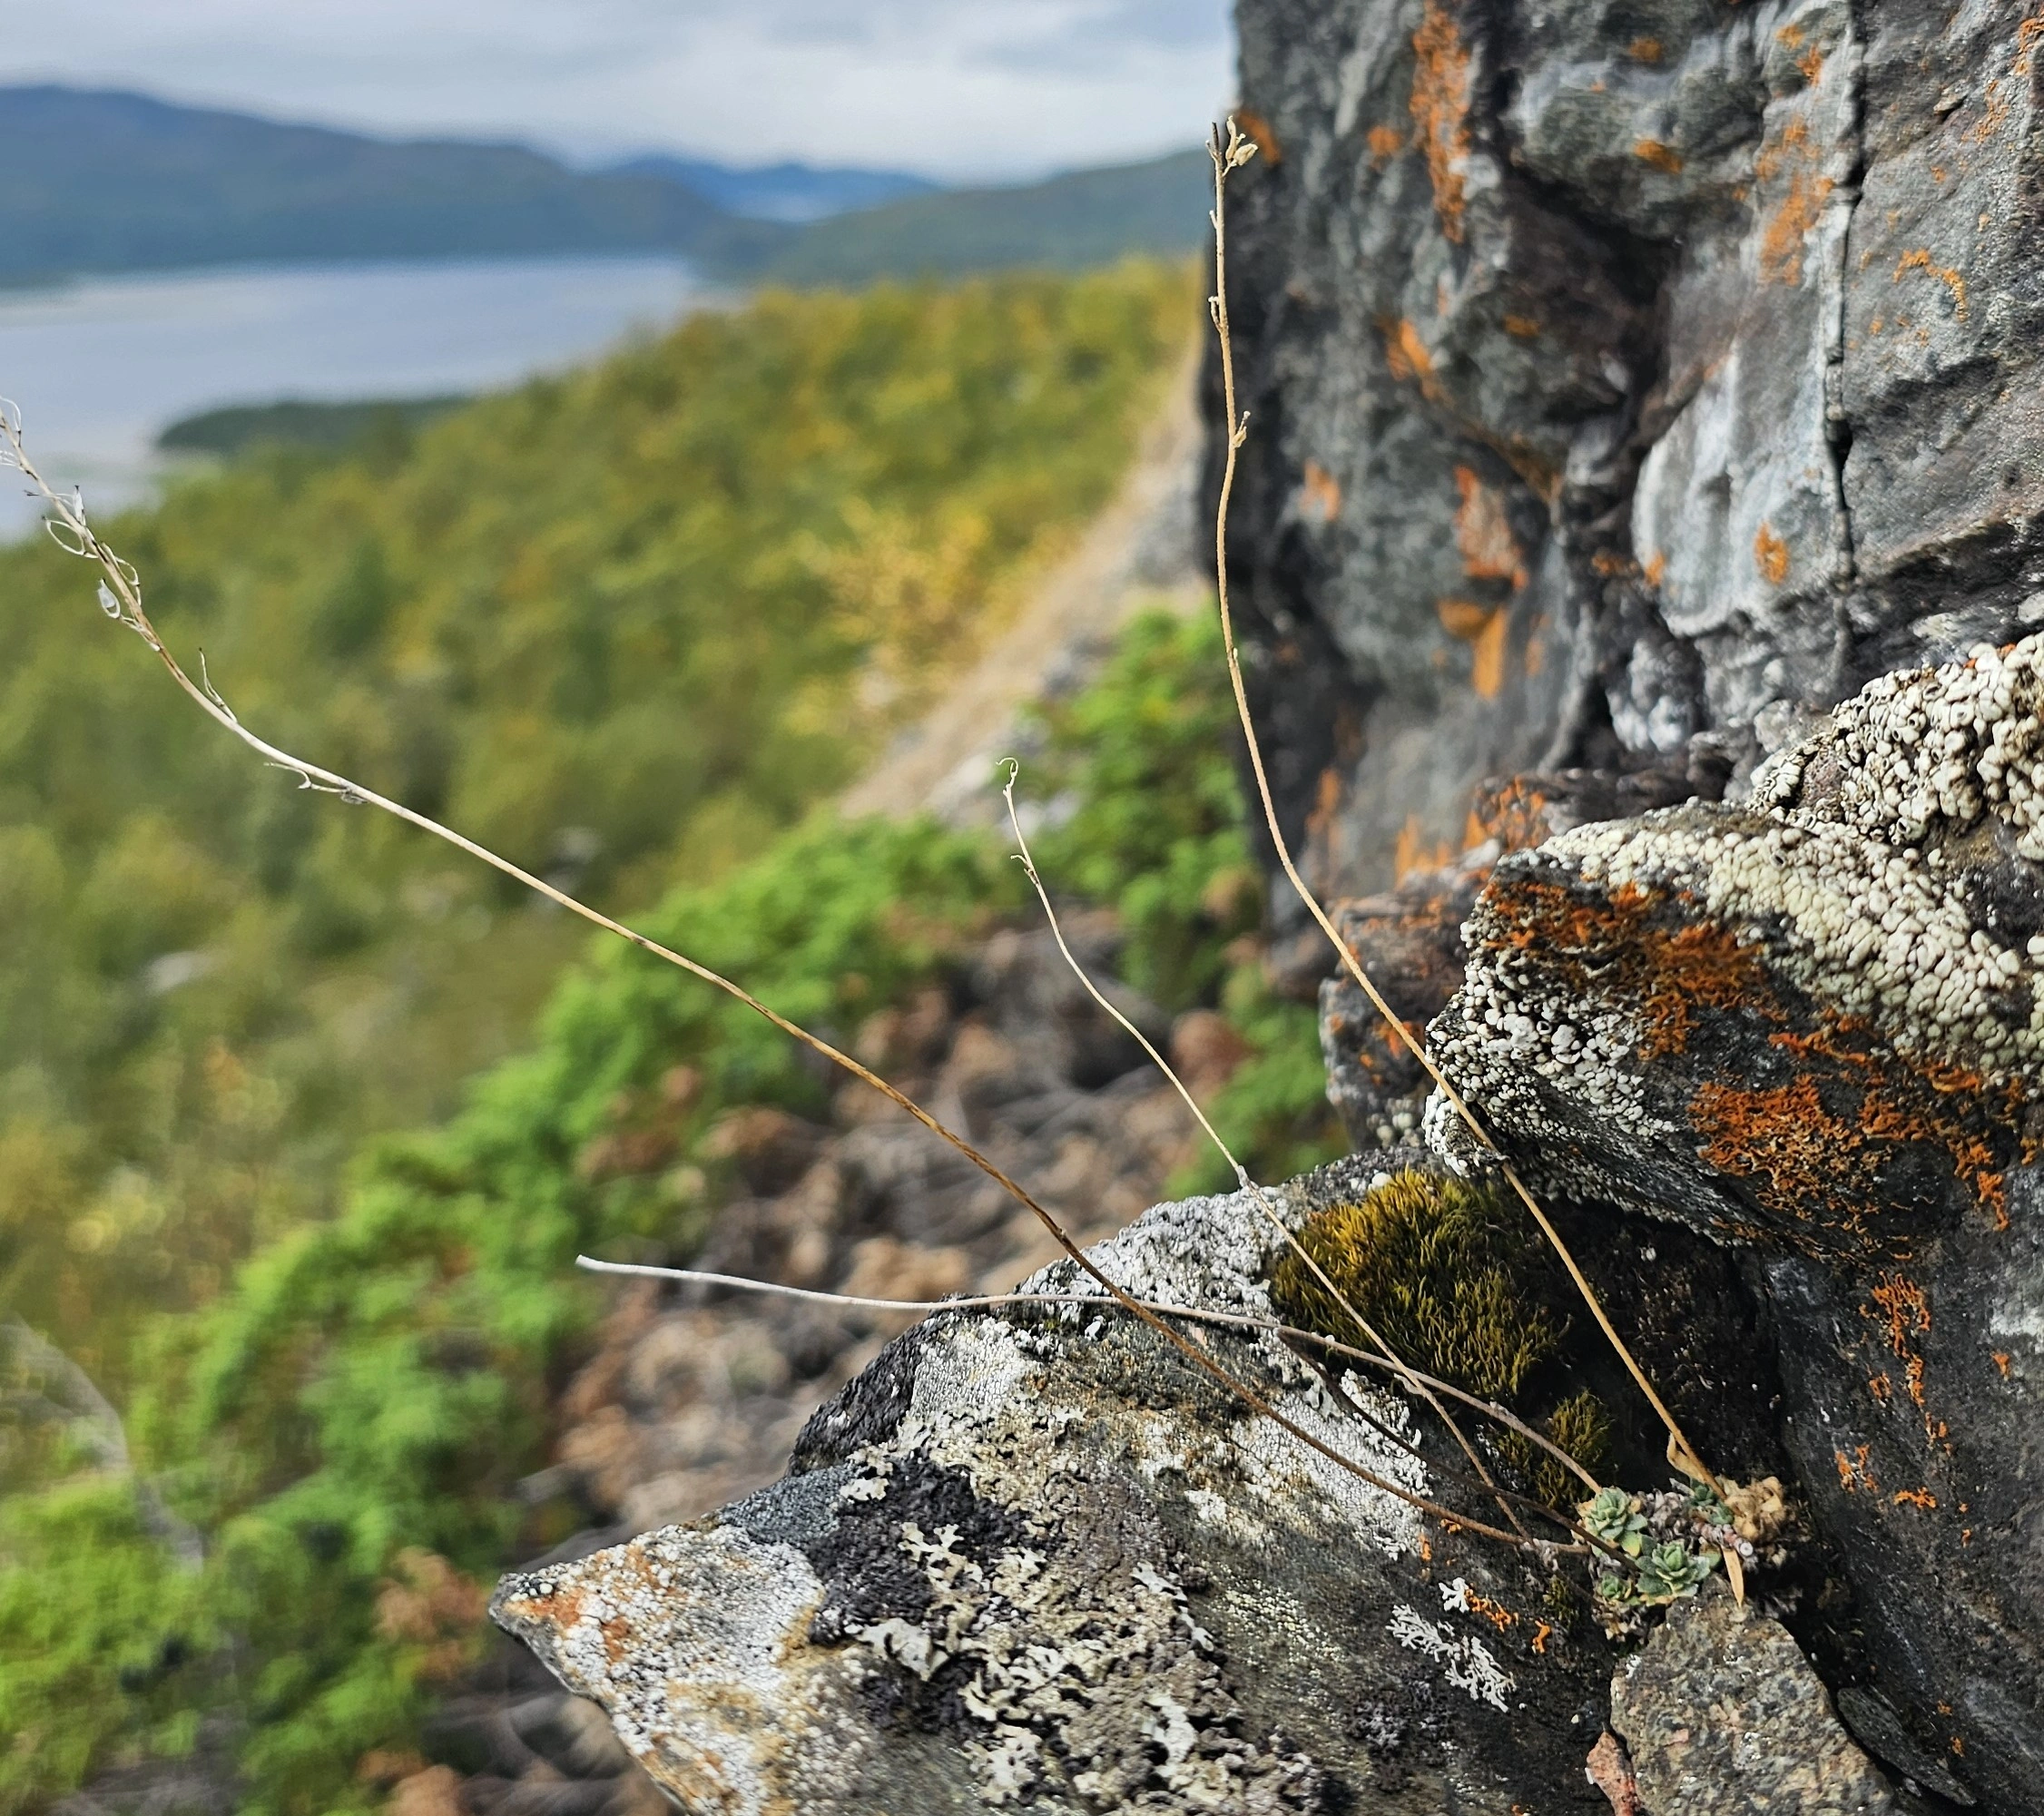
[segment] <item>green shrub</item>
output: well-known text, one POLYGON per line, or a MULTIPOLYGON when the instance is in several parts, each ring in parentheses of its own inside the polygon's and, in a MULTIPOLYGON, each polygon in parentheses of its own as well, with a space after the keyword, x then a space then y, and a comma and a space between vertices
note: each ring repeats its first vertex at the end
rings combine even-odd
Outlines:
MULTIPOLYGON (((1106 272, 789 296, 703 315, 592 367, 446 413, 378 447, 323 455, 274 447, 177 486, 165 506, 107 528, 139 568, 162 629, 265 734, 355 774, 612 908, 635 908, 752 860, 840 783, 979 642, 1113 488, 1198 319, 1189 270, 1137 263, 1106 272)), ((335 1212, 343 1159, 364 1137, 451 1114, 466 1078, 517 1046, 583 935, 578 927, 412 829, 302 791, 207 726, 93 605, 90 575, 38 537, 0 553, 0 1136, 68 1153, 64 1208, 15 1215, 16 1192, 0 1181, 0 1303, 24 1308, 117 1397, 134 1377, 133 1336, 154 1312, 206 1305, 252 1248, 335 1212)))

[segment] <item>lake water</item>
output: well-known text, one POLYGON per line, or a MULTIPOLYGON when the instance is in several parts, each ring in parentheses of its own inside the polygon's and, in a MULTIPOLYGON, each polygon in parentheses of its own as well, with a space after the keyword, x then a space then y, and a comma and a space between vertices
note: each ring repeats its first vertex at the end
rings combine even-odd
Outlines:
MULTIPOLYGON (((655 330, 712 296, 683 263, 669 257, 422 261, 371 265, 244 269, 95 279, 37 291, 0 291, 0 392, 21 406, 31 455, 63 490, 78 484, 96 515, 146 498, 164 467, 152 444, 168 423, 209 407, 298 398, 337 400, 447 394, 496 387, 584 360, 631 333, 655 330)), ((31 532, 39 514, 12 475, 0 479, 0 540, 31 532)))

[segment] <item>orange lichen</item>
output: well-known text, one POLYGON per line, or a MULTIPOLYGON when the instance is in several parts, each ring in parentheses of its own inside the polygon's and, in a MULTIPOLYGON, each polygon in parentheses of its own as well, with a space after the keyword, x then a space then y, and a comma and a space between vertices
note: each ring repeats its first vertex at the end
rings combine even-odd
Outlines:
POLYGON ((1725 928, 1703 923, 1680 926, 1672 932, 1656 928, 1648 951, 1658 976, 1644 999, 1648 1031, 1645 1056, 1686 1049, 1699 1008, 1734 1012, 1754 1000, 1763 973, 1757 957, 1725 928))
POLYGON ((1466 465, 1457 465, 1454 476, 1460 500, 1456 514, 1457 538, 1466 574, 1473 579, 1508 581, 1515 590, 1525 586, 1528 575, 1519 547, 1512 533, 1502 497, 1466 465))
POLYGON ((1538 1655, 1544 1655, 1547 1649, 1547 1643, 1554 1630, 1548 1623, 1539 1622, 1530 1639, 1531 1649, 1538 1655))
POLYGON ((1332 474, 1315 461, 1310 459, 1305 462, 1300 494, 1301 511, 1316 513, 1322 523, 1332 523, 1338 514, 1341 499, 1341 491, 1339 482, 1332 474))
POLYGON ((1506 669, 1509 624, 1508 613, 1500 606, 1489 606, 1464 600, 1443 600, 1437 602, 1437 613, 1444 628, 1453 636, 1471 645, 1470 686, 1482 700, 1495 699, 1501 689, 1506 669))
MULTIPOLYGON (((1704 1141, 1700 1153, 1719 1172, 1751 1183, 1756 1197, 1769 1209, 1794 1212, 1844 1193, 1851 1199, 1872 1191, 1877 1168, 1859 1147, 1852 1125, 1827 1110, 1813 1080, 1799 1077, 1784 1086, 1767 1088, 1704 1083, 1697 1087, 1689 1105, 1691 1123, 1704 1141)), ((1843 1228, 1857 1236, 1857 1218, 1849 1212, 1843 1228)))
MULTIPOLYGON (((1934 1419, 1928 1408, 1925 1388, 1925 1361, 1916 1340, 1931 1332, 1931 1321, 1928 1301, 1921 1288, 1900 1272, 1883 1273, 1871 1293, 1872 1301, 1885 1321, 1885 1333, 1893 1354, 1904 1363, 1905 1390, 1921 1417, 1927 1440, 1935 1443, 1946 1434, 1943 1423, 1934 1419)), ((1863 1308, 1861 1315, 1872 1320, 1875 1313, 1863 1308)))
POLYGON ((1471 143, 1468 120, 1471 96, 1471 57, 1448 9, 1437 0, 1426 0, 1422 23, 1411 38, 1417 61, 1410 104, 1417 133, 1425 151, 1437 212, 1445 238, 1459 244, 1464 237, 1465 174, 1471 143))
POLYGON ((1657 64, 1663 60, 1664 47, 1659 40, 1651 36, 1641 36, 1632 41, 1626 53, 1634 61, 1648 64, 1657 64))
POLYGON ((1666 560, 1665 554, 1656 551, 1646 560, 1642 568, 1642 574, 1649 586, 1657 589, 1661 586, 1666 574, 1666 560))
POLYGON ((1942 1148, 2000 1231, 2009 1228, 2005 1186, 2007 1158, 2035 1158, 2035 1144, 2027 1135, 2010 1144, 2007 1133, 2020 1122, 2025 1099, 2019 1085, 1991 1086, 1976 1070, 1929 1062, 1901 1068, 1872 1049, 1867 1024, 1850 1018, 1829 1016, 1808 1035, 1774 1035, 1770 1042, 1803 1060, 1819 1056, 1859 1082, 1863 1092, 1857 1119, 1862 1134, 1898 1148, 1921 1142, 1942 1148))
POLYGON ((1880 1493, 1880 1485, 1870 1461, 1870 1446, 1857 1445, 1854 1457, 1849 1458, 1843 1449, 1834 1450, 1834 1461, 1842 1489, 1847 1493, 1867 1492, 1876 1494, 1880 1493))
POLYGON ((1921 1289, 1901 1274, 1883 1274, 1880 1282, 1870 1296, 1885 1315, 1891 1346, 1899 1357, 1910 1354, 1909 1340, 1914 1335, 1928 1334, 1932 1327, 1928 1301, 1921 1289))
POLYGON ((1756 175, 1769 184, 1785 170, 1788 178, 1784 196, 1763 229, 1759 257, 1762 281, 1801 285, 1806 234, 1815 226, 1834 187, 1833 180, 1821 173, 1805 121, 1793 118, 1774 142, 1764 148, 1755 162, 1756 175))
POLYGON ((2011 1356, 2009 1352, 1994 1351, 1991 1358, 2002 1379, 2010 1379, 2011 1356))
POLYGON ((1927 249, 1916 249, 1904 253, 1898 260, 1892 281, 1899 283, 1906 272, 1915 270, 1923 272, 1941 281, 1952 298, 1956 315, 1961 322, 1969 318, 1970 300, 1966 279, 1956 268, 1934 264, 1927 249))
POLYGON ((2044 14, 2025 18, 2018 27, 2015 57, 2012 64, 2012 73, 2026 80, 2031 74, 2036 45, 2040 38, 2044 38, 2044 14))
POLYGON ((1891 1379, 1885 1372, 1870 1379, 1867 1384, 1871 1394, 1877 1401, 1885 1405, 1892 1403, 1892 1390, 1891 1379))
POLYGON ((1480 790, 1470 810, 1465 835, 1466 849, 1495 838, 1504 852, 1528 849, 1544 841, 1554 829, 1548 818, 1548 800, 1534 781, 1524 776, 1514 776, 1499 787, 1480 790))
POLYGON ((1831 177, 1808 177, 1800 172, 1791 178, 1787 196, 1764 230, 1760 250, 1762 280, 1798 286, 1802 283, 1805 237, 1819 218, 1834 184, 1831 177))
POLYGON ((1753 545, 1756 567, 1769 584, 1778 586, 1785 583, 1790 568, 1790 553, 1786 543, 1764 519, 1756 533, 1753 545))
POLYGON ((1406 142, 1405 135, 1389 124, 1378 124, 1371 128, 1366 135, 1366 141, 1371 153, 1373 169, 1381 170, 1403 149, 1406 142))
POLYGON ((1539 322, 1534 318, 1519 314, 1507 313, 1502 319, 1502 325, 1508 335, 1519 339, 1537 339, 1542 332, 1539 322))
POLYGON ((1341 773, 1336 767, 1330 765, 1322 769, 1318 780, 1315 802, 1306 820, 1306 829, 1309 841, 1326 840, 1338 821, 1343 793, 1341 773))
POLYGON ((1986 87, 1980 120, 1963 137, 1967 142, 1984 145, 1994 140, 2007 123, 2011 109, 2010 97, 2004 83, 1998 80, 1990 80, 1986 87))
POLYGON ((1472 641, 1481 634, 1496 614, 1496 607, 1464 600, 1444 599, 1437 601, 1437 615, 1444 629, 1451 635, 1461 641, 1472 641))
POLYGON ((1792 23, 1780 28, 1775 34, 1778 41, 1792 53, 1800 52, 1794 58, 1796 67, 1806 83, 1813 85, 1820 78, 1826 55, 1821 46, 1806 42, 1806 34, 1801 26, 1792 23))
POLYGON ((1273 128, 1261 113, 1245 108, 1237 108, 1233 116, 1235 123, 1244 136, 1253 142, 1263 161, 1273 167, 1281 164, 1283 159, 1283 150, 1273 128))
POLYGON ((1416 327, 1410 319, 1401 318, 1383 326, 1387 363, 1393 378, 1400 381, 1418 381, 1424 395, 1432 399, 1436 395, 1432 358, 1416 327))
POLYGON ((1892 1498, 1894 1505, 1907 1505, 1924 1510, 1933 1510, 1940 1505, 1935 1496, 1927 1488, 1898 1490, 1892 1498))
POLYGON ((1548 964, 1563 970, 1572 993, 1591 994, 1592 981, 1584 961, 1596 964, 1596 994, 1617 996, 1635 1006, 1645 1026, 1639 1056, 1648 1060, 1687 1051, 1697 1008, 1735 1010, 1765 993, 1765 977, 1757 957, 1725 928, 1690 922, 1670 928, 1656 919, 1666 898, 1633 883, 1622 885, 1600 899, 1585 899, 1557 885, 1528 883, 1517 887, 1508 899, 1513 912, 1504 943, 1541 952, 1548 964))
POLYGON ((1500 1633, 1517 1624, 1518 1616, 1500 1603, 1471 1591, 1464 1595, 1464 1605, 1468 1612, 1487 1620, 1500 1633))
POLYGON ((1685 918, 1695 910, 1684 898, 1631 883, 1597 894, 1523 879, 1494 899, 1493 948, 1526 953, 1559 1000, 1621 1003, 1638 1026, 1636 1058, 1644 1065, 1695 1053, 1705 1027, 1763 1039, 1793 1063, 1769 1079, 1717 1072, 1695 1086, 1687 1112, 1703 1158, 1728 1181, 1738 1181, 1763 1218, 1756 1229, 1727 1205, 1723 1224, 1729 1235, 1777 1242, 1811 1253, 1902 1257, 1946 1202, 1916 1167, 1898 1167, 1911 1150, 1936 1149, 1997 1224, 2006 1224, 2005 1169, 2033 1153, 2038 1144, 2021 1134, 2027 1100, 2019 1084, 1993 1085, 1967 1069, 1917 1061, 1896 1053, 1870 1024, 1813 1006, 1769 970, 1762 946, 1743 943, 1729 927, 1685 918))
POLYGON ((1680 153, 1662 142, 1641 138, 1633 146, 1634 156, 1653 168, 1668 174, 1679 174, 1685 165, 1680 153))
POLYGON ((1402 881, 1410 874, 1440 869, 1453 862, 1456 853, 1451 839, 1429 842, 1417 816, 1410 816, 1401 828, 1397 840, 1394 857, 1394 873, 1396 880, 1402 881))

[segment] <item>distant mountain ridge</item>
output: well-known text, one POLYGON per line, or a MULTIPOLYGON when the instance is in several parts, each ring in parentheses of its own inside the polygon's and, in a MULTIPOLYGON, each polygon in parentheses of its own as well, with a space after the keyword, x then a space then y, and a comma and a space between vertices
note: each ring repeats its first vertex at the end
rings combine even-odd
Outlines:
POLYGON ((1190 254, 1206 244, 1213 169, 1204 149, 1194 149, 1137 163, 1068 172, 1025 186, 938 191, 817 221, 767 252, 757 267, 760 277, 793 285, 853 284, 895 275, 948 277, 1011 265, 1072 270, 1090 268, 1134 255, 1171 257, 1190 254))
POLYGON ((183 107, 132 93, 51 86, 0 89, 0 281, 73 273, 239 262, 666 250, 732 263, 764 255, 785 228, 736 219, 683 186, 651 175, 577 172, 526 146, 448 141, 390 142, 321 127, 289 124, 219 110, 183 107))
POLYGON ((679 183, 729 213, 744 218, 800 225, 855 211, 870 209, 907 197, 939 191, 944 185, 907 172, 842 167, 820 167, 792 161, 758 167, 733 167, 708 161, 665 154, 647 154, 606 167, 614 174, 658 177, 679 183))
POLYGON ((0 285, 115 271, 230 264, 561 253, 672 251, 718 279, 815 286, 1028 266, 1080 269, 1135 253, 1174 254, 1194 250, 1205 234, 1204 153, 1194 152, 1013 187, 948 191, 906 173, 787 164, 744 171, 682 157, 644 156, 606 170, 581 172, 526 145, 433 139, 398 141, 165 102, 132 93, 44 85, 0 88, 0 285))

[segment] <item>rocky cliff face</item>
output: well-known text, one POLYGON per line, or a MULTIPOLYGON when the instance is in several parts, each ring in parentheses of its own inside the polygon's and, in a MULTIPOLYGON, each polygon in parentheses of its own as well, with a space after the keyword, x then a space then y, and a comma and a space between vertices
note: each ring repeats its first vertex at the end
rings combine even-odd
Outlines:
MULTIPOLYGON (((2036 395, 2040 21, 2028 9, 1911 4, 1280 5, 1243 8, 1243 103, 1263 154, 1237 179, 1233 294, 1253 422, 1233 551, 1295 827, 1354 947, 1544 1192, 1616 1218, 1677 1218, 1744 1256, 1780 1339, 1784 1440, 1854 1588, 1862 1715, 2011 1811, 2044 1801, 2035 1550, 2031 1304, 2038 1293, 2032 1026, 2043 849, 2030 829, 2035 645, 2000 649, 2044 619, 2044 448, 2036 395)), ((1362 1146, 1405 1138, 1426 1087, 1346 984, 1322 987, 1332 1095, 1362 1146)), ((1445 1116, 1436 1144, 1472 1159, 1445 1116)))
POLYGON ((1243 117, 1263 153, 1233 182, 1232 298, 1251 419, 1233 555, 1293 823, 1333 894, 1364 894, 1481 839, 1477 784, 1523 770, 1657 771, 1709 797, 1874 675, 2005 639, 2044 614, 2044 471, 2034 391, 2039 283, 2037 24, 2025 7, 1839 0, 1247 0, 1240 10, 1243 117))
MULTIPOLYGON (((2044 1574, 2038 1544, 2039 1376, 2044 1376, 2044 1121, 2034 1100, 2044 1019, 2044 849, 2030 819, 2044 779, 2043 637, 1910 674, 1883 677, 1756 774, 1746 803, 1698 803, 1567 830, 1498 863, 1466 924, 1464 982, 1428 1031, 1430 1049, 1543 1192, 1619 1219, 1671 1220, 1750 1260, 1768 1305, 1784 1385, 1781 1432, 1818 1526, 1834 1543, 1859 1610, 1853 1667, 1955 1777, 1998 1809, 2026 1811, 2044 1801, 2044 1574)), ((1486 1159, 1431 1105, 1435 1145, 1466 1167, 1486 1159)))

